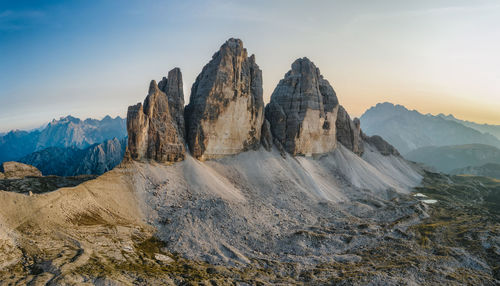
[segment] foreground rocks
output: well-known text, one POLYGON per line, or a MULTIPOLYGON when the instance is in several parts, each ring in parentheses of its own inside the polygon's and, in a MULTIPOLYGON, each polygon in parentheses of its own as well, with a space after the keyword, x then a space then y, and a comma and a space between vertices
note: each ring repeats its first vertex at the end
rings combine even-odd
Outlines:
POLYGON ((229 39, 212 58, 199 75, 192 87, 189 105, 185 108, 185 115, 187 127, 187 142, 192 155, 199 159, 217 158, 226 155, 236 154, 259 146, 264 109, 262 83, 262 73, 255 61, 255 56, 248 56, 241 40, 237 39, 229 39))
POLYGON ((173 162, 183 160, 185 155, 183 110, 184 102, 182 87, 182 76, 179 69, 175 68, 169 72, 168 78, 164 78, 160 83, 160 87, 153 79, 150 84, 148 95, 143 104, 139 103, 128 108, 127 119, 128 143, 127 154, 131 159, 138 160, 152 159, 158 162, 173 162))
POLYGON ((0 179, 22 179, 29 176, 42 176, 42 174, 36 167, 29 165, 21 163, 15 162, 4 162, 2 165, 2 169, 3 173, 0 172, 0 179))
POLYGON ((279 83, 272 95, 270 103, 266 107, 266 119, 269 121, 273 137, 283 146, 286 151, 293 155, 309 155, 325 153, 334 150, 336 146, 336 122, 338 107, 338 100, 332 87, 323 77, 317 67, 308 58, 301 58, 294 62, 291 69, 279 83))

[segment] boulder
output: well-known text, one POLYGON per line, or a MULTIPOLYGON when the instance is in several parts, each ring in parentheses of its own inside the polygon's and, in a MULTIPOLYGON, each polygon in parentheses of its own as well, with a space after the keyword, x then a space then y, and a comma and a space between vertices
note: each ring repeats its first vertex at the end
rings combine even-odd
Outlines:
POLYGON ((184 103, 182 85, 182 76, 179 69, 175 68, 169 72, 168 77, 161 80, 158 86, 155 80, 151 81, 148 94, 143 104, 139 103, 128 108, 127 119, 128 143, 126 155, 134 160, 154 160, 158 162, 172 162, 184 160, 185 154, 183 107, 184 103))
POLYGON ((360 136, 361 129, 360 128, 360 123, 359 119, 355 118, 353 122, 343 106, 339 106, 336 123, 336 137, 337 141, 347 148, 352 151, 358 155, 362 155, 364 151, 363 145, 360 136))
POLYGON ((12 162, 4 162, 2 165, 2 169, 3 173, 0 177, 2 177, 5 179, 22 179, 28 176, 32 176, 41 177, 42 173, 35 167, 30 165, 25 164, 11 161, 12 162))
POLYGON ((230 39, 221 46, 219 51, 214 54, 211 60, 202 70, 192 87, 189 105, 185 108, 185 113, 187 140, 192 155, 201 160, 239 153, 250 149, 257 148, 260 144, 261 129, 263 121, 263 112, 264 108, 262 82, 262 73, 255 61, 255 56, 248 56, 241 40, 237 39, 230 39))
POLYGON ((312 155, 325 153, 336 149, 336 121, 339 105, 335 91, 329 83, 320 73, 319 69, 307 58, 301 58, 294 62, 291 69, 279 83, 272 94, 270 102, 266 107, 265 116, 270 123, 271 131, 275 141, 279 142, 287 152, 293 155, 312 155))

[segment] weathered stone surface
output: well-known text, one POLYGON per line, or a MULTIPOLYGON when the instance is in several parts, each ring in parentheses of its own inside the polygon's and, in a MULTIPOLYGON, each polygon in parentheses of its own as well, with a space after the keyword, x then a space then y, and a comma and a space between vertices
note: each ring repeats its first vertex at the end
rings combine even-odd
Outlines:
POLYGON ((360 121, 356 117, 353 121, 343 106, 340 106, 337 114, 336 127, 336 137, 337 141, 358 155, 362 155, 364 151, 363 145, 360 136, 361 129, 360 128, 360 121))
POLYGON ((297 60, 292 64, 292 68, 279 83, 272 95, 270 103, 266 107, 266 119, 270 122, 272 134, 276 141, 280 142, 284 149, 292 155, 309 155, 325 153, 333 150, 336 146, 336 122, 338 107, 338 100, 332 87, 322 76, 318 68, 308 58, 302 58, 297 60))
POLYGON ((11 161, 9 162, 4 162, 2 165, 2 170, 3 172, 2 177, 6 179, 21 179, 28 176, 42 176, 42 174, 36 167, 29 165, 17 162, 13 162, 11 161))
POLYGON ((270 151, 272 148, 273 142, 273 138, 271 132, 269 120, 265 119, 261 130, 261 143, 264 148, 268 151, 270 151))
POLYGON ((255 61, 254 55, 247 57, 247 51, 243 47, 242 41, 238 39, 229 39, 212 58, 199 75, 192 87, 189 105, 185 108, 185 114, 188 145, 193 156, 199 159, 217 158, 226 155, 236 154, 259 146, 263 120, 262 73, 255 61))
POLYGON ((180 69, 176 68, 169 72, 168 77, 163 79, 158 87, 155 81, 151 81, 148 94, 143 105, 139 103, 128 108, 127 119, 128 144, 126 157, 127 156, 134 160, 141 160, 150 159, 159 162, 172 162, 184 160, 185 154, 183 109, 184 102, 182 87, 182 78, 180 69))
POLYGON ((381 137, 377 135, 372 136, 368 136, 361 132, 361 136, 364 141, 369 144, 375 147, 382 155, 387 156, 392 155, 396 156, 400 156, 400 154, 397 149, 390 144, 381 137))

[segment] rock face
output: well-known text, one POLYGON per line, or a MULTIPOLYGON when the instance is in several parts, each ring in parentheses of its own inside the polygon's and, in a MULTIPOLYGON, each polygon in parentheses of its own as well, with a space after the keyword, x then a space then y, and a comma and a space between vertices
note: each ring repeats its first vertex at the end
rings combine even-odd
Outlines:
POLYGON ((3 174, 2 174, 5 179, 21 179, 28 176, 42 176, 42 173, 35 167, 21 163, 10 161, 12 162, 4 162, 2 165, 3 174))
POLYGON ((355 118, 353 122, 343 106, 340 106, 338 111, 336 123, 336 137, 337 141, 358 155, 363 155, 364 149, 361 138, 361 134, 360 123, 359 119, 355 118))
POLYGON ((266 119, 265 118, 261 131, 261 143, 264 148, 268 151, 269 151, 272 149, 273 143, 273 139, 271 131, 271 127, 269 121, 266 119))
POLYGON ((148 95, 143 104, 139 103, 128 108, 127 119, 128 143, 127 152, 127 156, 134 160, 145 160, 150 159, 159 162, 173 162, 183 160, 185 155, 184 130, 183 111, 184 102, 182 86, 182 76, 179 68, 175 68, 169 72, 168 77, 163 79, 158 86, 154 79, 150 84, 148 95))
POLYGON ((336 94, 330 84, 322 76, 318 68, 308 58, 301 58, 294 62, 291 69, 279 83, 272 95, 270 103, 266 107, 266 119, 269 121, 273 137, 281 144, 286 151, 293 155, 309 155, 325 153, 334 150, 336 146, 336 119, 339 106, 336 94))
POLYGON ((254 55, 247 57, 247 52, 240 39, 229 39, 212 58, 199 75, 192 87, 189 105, 185 108, 185 116, 187 127, 187 141, 192 155, 201 160, 235 154, 257 147, 260 141, 264 105, 263 100, 262 73, 255 61, 254 55))

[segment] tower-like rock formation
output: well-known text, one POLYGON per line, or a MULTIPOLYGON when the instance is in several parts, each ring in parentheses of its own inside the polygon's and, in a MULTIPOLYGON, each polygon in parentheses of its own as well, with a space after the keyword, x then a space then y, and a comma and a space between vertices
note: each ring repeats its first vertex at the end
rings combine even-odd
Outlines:
POLYGON ((229 39, 213 56, 211 61, 203 68, 192 87, 189 105, 185 109, 187 141, 192 155, 201 160, 239 153, 246 150, 257 147, 260 143, 261 129, 263 123, 264 111, 262 81, 262 73, 255 61, 255 56, 248 56, 241 40, 237 39, 229 39))
POLYGON ((359 155, 362 155, 364 151, 361 135, 360 122, 356 117, 353 121, 343 106, 340 106, 338 111, 336 123, 336 137, 337 141, 350 150, 359 155))
POLYGON ((279 83, 272 94, 270 103, 266 106, 265 117, 270 122, 270 126, 273 137, 283 146, 286 151, 293 155, 309 155, 325 153, 334 150, 336 146, 336 119, 339 106, 336 94, 330 84, 325 80, 316 66, 308 58, 301 58, 294 62, 291 69, 279 83))
POLYGON ((159 162, 171 162, 183 160, 185 156, 184 127, 183 111, 184 103, 184 98, 182 86, 182 76, 179 68, 175 68, 169 72, 167 78, 163 78, 159 85, 154 81, 151 81, 148 94, 143 104, 139 103, 128 108, 127 119, 128 142, 127 151, 127 156, 134 160, 145 160, 150 159, 159 162))

